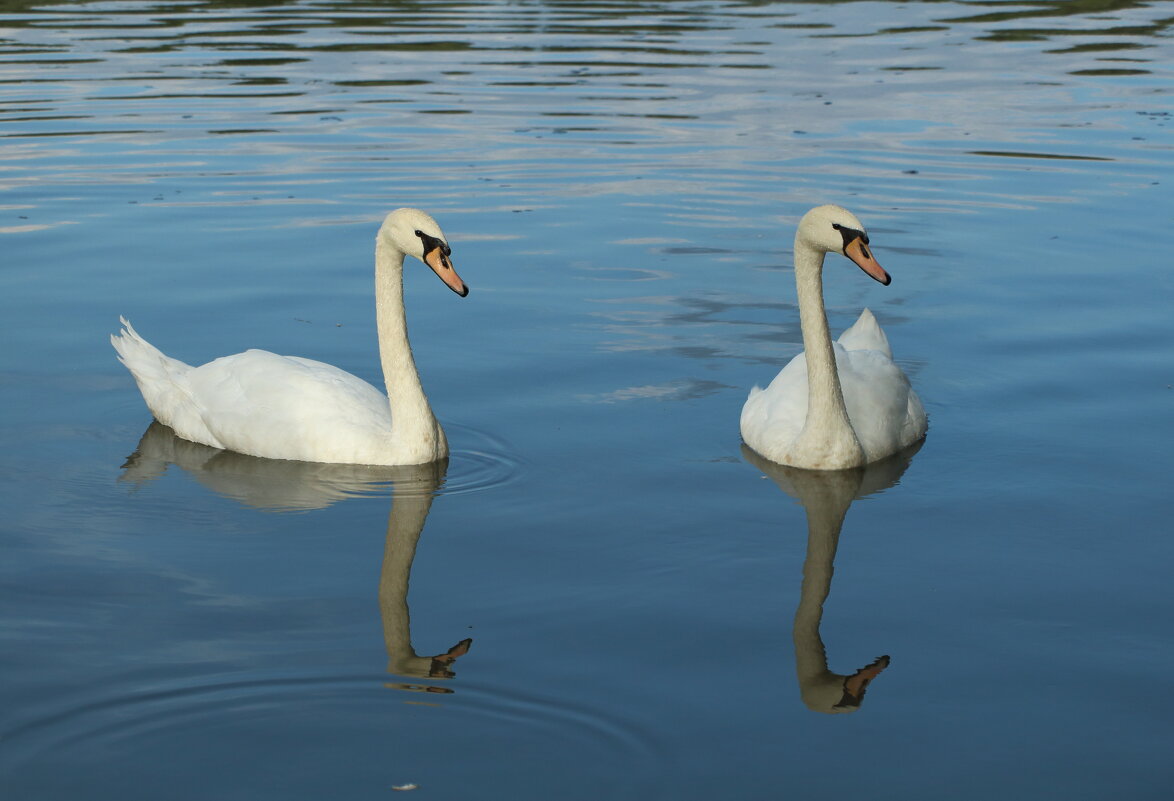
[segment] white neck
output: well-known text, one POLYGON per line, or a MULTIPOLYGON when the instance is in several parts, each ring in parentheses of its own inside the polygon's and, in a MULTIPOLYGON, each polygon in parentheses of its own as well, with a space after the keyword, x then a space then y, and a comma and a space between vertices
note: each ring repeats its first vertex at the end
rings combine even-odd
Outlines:
POLYGON ((421 384, 408 339, 403 298, 403 253, 387 244, 381 232, 376 245, 376 265, 375 290, 377 323, 381 362, 392 415, 391 447, 396 463, 410 464, 431 462, 447 456, 448 448, 444 434, 431 409, 421 384))
POLYGON ((822 273, 824 253, 803 241, 797 234, 794 247, 795 274, 802 332, 808 372, 808 409, 804 426, 793 447, 816 455, 811 463, 802 466, 823 469, 835 469, 863 464, 864 454, 848 417, 834 355, 833 345, 826 316, 822 288, 822 273))

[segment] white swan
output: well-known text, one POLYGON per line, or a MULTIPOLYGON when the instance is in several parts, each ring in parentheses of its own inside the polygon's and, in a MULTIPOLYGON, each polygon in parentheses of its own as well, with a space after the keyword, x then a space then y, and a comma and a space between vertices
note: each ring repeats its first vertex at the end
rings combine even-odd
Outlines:
POLYGON ((824 256, 829 251, 844 254, 874 279, 887 286, 891 279, 870 253, 868 236, 859 220, 845 209, 827 204, 809 211, 800 222, 794 242, 794 267, 805 353, 801 353, 785 366, 766 389, 753 388, 743 408, 740 423, 743 440, 752 450, 774 462, 809 469, 830 470, 861 466, 882 459, 920 440, 927 431, 927 418, 921 402, 901 369, 894 363, 887 338, 869 309, 833 344, 823 302, 822 275, 824 256))
POLYGON ((425 262, 452 290, 463 298, 469 291, 451 265, 449 245, 435 220, 422 211, 403 207, 387 215, 377 235, 375 253, 375 297, 381 360, 388 396, 353 374, 321 362, 254 349, 194 367, 167 356, 141 338, 125 318, 120 318, 125 329, 110 339, 124 365, 130 370, 153 416, 184 439, 244 454, 275 459, 378 465, 426 464, 448 456, 448 443, 423 391, 408 340, 403 299, 403 256, 411 255, 425 262))

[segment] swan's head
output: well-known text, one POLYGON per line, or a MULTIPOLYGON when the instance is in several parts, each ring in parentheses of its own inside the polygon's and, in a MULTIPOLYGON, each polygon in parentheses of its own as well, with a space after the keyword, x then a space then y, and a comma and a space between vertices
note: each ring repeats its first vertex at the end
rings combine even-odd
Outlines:
POLYGON ((379 236, 387 240, 388 244, 406 255, 411 255, 427 264, 449 288, 462 297, 466 296, 469 291, 467 286, 455 271, 450 258, 451 249, 437 222, 425 212, 412 208, 401 208, 389 213, 380 230, 379 236))
POLYGON ((841 253, 853 261, 868 275, 884 285, 891 283, 890 275, 880 266, 873 256, 869 246, 869 238, 862 223, 849 211, 836 205, 822 205, 808 211, 800 222, 796 239, 820 251, 841 253))

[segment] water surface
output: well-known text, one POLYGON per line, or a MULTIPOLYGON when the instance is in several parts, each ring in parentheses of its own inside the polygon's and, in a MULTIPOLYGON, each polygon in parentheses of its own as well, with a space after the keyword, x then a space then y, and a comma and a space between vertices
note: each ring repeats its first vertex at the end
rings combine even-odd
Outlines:
POLYGON ((1143 3, 157 3, 83 2, 0 5, 0 312, 7 346, 0 367, 4 568, 0 569, 0 787, 6 800, 379 798, 412 783, 424 798, 1166 798, 1171 705, 1163 693, 1174 622, 1168 587, 1174 321, 1170 314, 1171 53, 1169 7, 1143 3), (427 208, 443 225, 471 296, 459 300, 422 268, 406 276, 412 341, 426 388, 455 450, 446 466, 394 471, 264 462, 183 443, 155 425, 107 341, 122 313, 167 354, 196 363, 252 346, 319 359, 379 382, 371 287, 372 241, 381 216, 401 204, 427 208), (931 415, 921 451, 868 472, 821 478, 779 470, 743 452, 736 424, 743 399, 801 348, 789 255, 795 222, 809 206, 830 200, 855 211, 894 282, 881 288, 842 260, 827 264, 828 317, 837 331, 872 307, 931 415))

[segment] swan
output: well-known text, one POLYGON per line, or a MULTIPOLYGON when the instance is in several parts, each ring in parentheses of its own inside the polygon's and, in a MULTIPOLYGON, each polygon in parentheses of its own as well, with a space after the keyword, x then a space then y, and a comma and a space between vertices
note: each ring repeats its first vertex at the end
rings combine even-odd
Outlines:
POLYGON ((807 469, 832 470, 863 466, 884 458, 924 438, 928 421, 922 404, 901 369, 894 362, 887 338, 869 308, 833 343, 829 331, 822 291, 823 260, 827 252, 841 253, 886 287, 892 279, 870 253, 868 236, 859 220, 845 208, 824 204, 808 211, 799 223, 794 242, 794 266, 804 350, 786 365, 765 390, 754 386, 741 412, 740 427, 744 444, 772 462, 807 469))
POLYGON ((403 299, 403 263, 406 254, 425 262, 449 288, 464 298, 469 291, 450 261, 451 250, 437 222, 423 211, 404 207, 388 214, 377 233, 375 251, 375 297, 380 353, 387 395, 360 378, 326 363, 253 349, 193 367, 163 354, 141 337, 123 316, 123 330, 110 338, 121 362, 130 370, 153 416, 185 440, 248 455, 285 460, 376 465, 427 464, 447 457, 448 443, 423 391, 408 339, 403 299))

